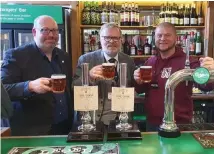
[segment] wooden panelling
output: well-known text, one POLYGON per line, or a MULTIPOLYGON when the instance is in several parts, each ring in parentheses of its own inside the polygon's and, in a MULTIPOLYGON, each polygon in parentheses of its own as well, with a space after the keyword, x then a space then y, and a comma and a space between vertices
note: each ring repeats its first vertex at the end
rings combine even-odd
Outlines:
POLYGON ((211 2, 212 1, 208 2, 207 13, 207 19, 206 26, 207 30, 206 28, 206 33, 208 40, 208 56, 213 57, 214 57, 214 17, 213 19, 214 11, 214 3, 213 1, 211 2))

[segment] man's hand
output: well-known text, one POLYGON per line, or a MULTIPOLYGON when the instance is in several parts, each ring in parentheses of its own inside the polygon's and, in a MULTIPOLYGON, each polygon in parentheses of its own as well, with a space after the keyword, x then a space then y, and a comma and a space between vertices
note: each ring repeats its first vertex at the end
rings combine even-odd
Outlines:
POLYGON ((200 66, 203 67, 207 68, 208 69, 212 69, 210 70, 214 69, 214 59, 210 57, 204 57, 206 58, 201 58, 199 59, 200 63, 200 66))
POLYGON ((140 73, 140 68, 138 68, 138 69, 134 71, 134 78, 137 83, 138 84, 142 84, 144 82, 141 80, 140 73))
POLYGON ((43 78, 39 78, 35 80, 29 82, 29 91, 34 92, 38 94, 42 94, 47 92, 52 91, 51 86, 51 79, 49 78, 45 78, 41 77, 43 78))
POLYGON ((102 69, 102 65, 98 65, 94 67, 89 71, 89 76, 92 81, 96 79, 104 79, 103 75, 102 71, 103 73, 102 69))

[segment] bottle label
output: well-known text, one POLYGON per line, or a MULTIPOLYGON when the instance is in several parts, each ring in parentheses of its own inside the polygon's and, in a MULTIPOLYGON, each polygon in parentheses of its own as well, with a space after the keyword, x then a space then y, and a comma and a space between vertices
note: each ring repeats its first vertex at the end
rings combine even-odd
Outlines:
POLYGON ((86 24, 89 25, 90 23, 90 12, 84 12, 82 18, 82 24, 86 24))
POLYGON ((91 15, 91 24, 93 24, 93 25, 97 23, 96 19, 96 15, 97 13, 96 12, 92 12, 91 15))
POLYGON ((196 54, 201 54, 201 43, 196 43, 196 54))
POLYGON ((171 18, 171 23, 174 24, 176 24, 176 18, 174 17, 171 18))
POLYGON ((199 25, 204 23, 203 18, 198 18, 198 23, 199 25))
POLYGON ((108 23, 108 13, 104 12, 101 14, 101 22, 104 23, 108 23))
POLYGON ((194 43, 190 43, 190 47, 189 45, 191 54, 193 54, 195 50, 195 44, 194 43))
POLYGON ((129 16, 129 12, 124 12, 124 22, 129 22, 130 21, 129 16))
POLYGON ((131 12, 131 22, 135 22, 136 14, 135 12, 131 12))
POLYGON ((189 25, 189 18, 184 18, 184 25, 189 25))
POLYGON ((84 53, 88 53, 89 51, 89 44, 84 44, 84 53))
POLYGON ((197 23, 197 19, 195 18, 191 18, 190 23, 192 25, 196 25, 197 23))
POLYGON ((131 55, 135 55, 135 47, 131 47, 131 55))
POLYGON ((138 22, 139 22, 139 13, 136 13, 136 16, 135 21, 138 22))
POLYGON ((145 47, 144 50, 145 54, 148 55, 150 54, 150 47, 145 47))
POLYGON ((179 20, 179 25, 183 25, 184 24, 184 20, 185 19, 181 18, 179 20))
POLYGON ((113 22, 115 22, 115 13, 114 12, 110 12, 109 17, 109 22, 115 23, 113 22))
POLYGON ((120 21, 123 22, 124 22, 124 14, 122 13, 120 13, 120 21))
POLYGON ((165 17, 165 22, 169 22, 170 23, 171 22, 171 18, 169 17, 165 17))

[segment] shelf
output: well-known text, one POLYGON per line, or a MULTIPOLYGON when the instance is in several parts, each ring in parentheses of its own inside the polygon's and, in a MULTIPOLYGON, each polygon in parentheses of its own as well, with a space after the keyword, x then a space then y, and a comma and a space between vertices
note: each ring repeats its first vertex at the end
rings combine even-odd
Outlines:
MULTIPOLYGON (((148 58, 154 55, 136 55, 134 56, 129 56, 132 58, 148 58)), ((190 55, 190 57, 192 57, 199 58, 204 56, 202 55, 190 55)))
MULTIPOLYGON (((141 30, 152 29, 156 28, 156 26, 152 27, 154 26, 119 26, 120 28, 126 30, 124 29, 131 30, 141 30)), ((178 29, 203 29, 206 27, 204 26, 175 26, 177 30, 178 29)), ((80 28, 85 29, 97 29, 101 27, 101 25, 80 25, 80 28)))

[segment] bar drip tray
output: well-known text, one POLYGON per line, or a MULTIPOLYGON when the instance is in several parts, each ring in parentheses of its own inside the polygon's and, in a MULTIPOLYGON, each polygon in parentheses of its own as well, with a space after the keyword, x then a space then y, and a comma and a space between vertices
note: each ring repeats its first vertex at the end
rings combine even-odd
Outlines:
POLYGON ((179 127, 180 131, 195 131, 210 130, 214 130, 214 123, 200 123, 202 124, 198 123, 194 123, 196 124, 178 124, 177 126, 179 127))

